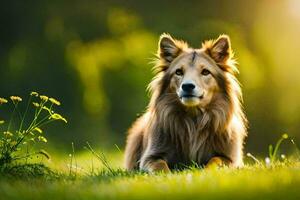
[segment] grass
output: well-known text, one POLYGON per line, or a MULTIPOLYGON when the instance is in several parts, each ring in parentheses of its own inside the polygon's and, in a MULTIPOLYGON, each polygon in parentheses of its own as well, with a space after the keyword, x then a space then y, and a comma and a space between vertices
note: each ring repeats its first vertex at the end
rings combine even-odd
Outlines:
MULTIPOLYGON (((121 168, 123 153, 119 151, 111 152, 95 151, 87 142, 86 151, 77 153, 72 142, 71 154, 63 155, 59 153, 51 153, 52 159, 46 151, 41 149, 37 151, 32 148, 36 143, 48 141, 43 135, 42 125, 58 120, 67 122, 65 118, 52 110, 53 105, 59 106, 60 102, 52 98, 32 92, 29 98, 25 112, 22 115, 17 106, 23 99, 15 95, 10 97, 13 108, 12 114, 8 124, 7 129, 3 129, 4 120, 0 120, 3 134, 0 138, 0 200, 18 199, 73 199, 175 199, 300 199, 300 174, 299 149, 294 141, 287 134, 283 134, 276 144, 269 146, 269 154, 264 162, 257 159, 251 154, 247 154, 248 158, 252 158, 252 164, 247 165, 242 169, 223 168, 219 169, 204 169, 192 168, 188 170, 169 173, 148 174, 144 172, 128 172, 121 168), (279 147, 283 141, 290 141, 297 151, 298 159, 287 158, 284 154, 279 157, 279 147), (32 96, 40 102, 32 102, 35 108, 33 117, 30 123, 24 123, 32 96), (19 123, 19 128, 12 130, 12 122, 19 123), (18 114, 19 120, 14 120, 14 114, 18 114)), ((0 105, 8 103, 6 99, 0 97, 0 105)))
MULTIPOLYGON (((65 156, 55 155, 56 160, 46 163, 47 167, 41 164, 26 164, 27 176, 18 176, 18 166, 12 171, 16 174, 3 173, 2 178, 0 175, 0 199, 107 199, 300 199, 300 163, 296 161, 275 164, 269 167, 263 165, 257 164, 246 165, 245 168, 236 170, 227 168, 217 169, 193 169, 167 174, 149 174, 138 172, 134 172, 130 173, 120 169, 122 158, 122 152, 117 152, 105 153, 111 165, 110 169, 105 168, 90 152, 83 152, 71 157, 73 165, 70 169, 70 160, 67 162, 69 156, 65 156)), ((24 168, 20 167, 22 175, 24 168)))

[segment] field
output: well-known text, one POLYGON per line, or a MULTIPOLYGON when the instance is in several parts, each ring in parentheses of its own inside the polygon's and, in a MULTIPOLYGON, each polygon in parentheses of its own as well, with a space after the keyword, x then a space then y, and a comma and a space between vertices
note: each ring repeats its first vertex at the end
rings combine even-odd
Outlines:
POLYGON ((287 200, 291 199, 300 200, 300 58, 300 0, 274 0, 248 1, 238 0, 216 1, 104 0, 42 1, 1 1, 0 18, 2 28, 0 34, 0 200, 40 200, 139 199, 147 200, 176 199, 266 200, 270 199, 287 200), (154 129, 154 124, 158 125, 155 131, 142 130, 144 134, 163 133, 184 138, 179 146, 184 152, 187 148, 190 154, 195 154, 198 133, 202 143, 198 143, 199 155, 206 149, 214 150, 217 155, 231 157, 227 148, 214 149, 225 145, 208 145, 217 135, 221 136, 220 141, 228 141, 223 134, 207 135, 208 140, 203 140, 202 133, 209 134, 229 132, 231 142, 242 137, 235 137, 232 130, 248 137, 243 142, 245 167, 238 169, 227 168, 204 168, 200 166, 191 166, 185 170, 166 173, 127 172, 123 167, 124 149, 128 132, 134 121, 148 111, 155 112, 147 127, 154 129), (186 97, 192 97, 194 103, 184 103, 186 97), (244 111, 247 120, 235 120, 243 118, 240 109, 244 111), (193 92, 183 92, 188 84, 193 92), (201 111, 194 112, 192 106, 201 111), (168 117, 174 110, 174 116, 168 117))
MULTIPOLYGON (((268 167, 265 165, 254 164, 250 161, 243 169, 231 169, 227 168, 217 169, 197 169, 195 168, 179 172, 175 172, 168 174, 148 174, 139 172, 129 173, 121 169, 122 156, 121 152, 105 154, 110 167, 109 169, 103 166, 102 162, 88 152, 80 153, 76 156, 66 157, 55 156, 55 160, 43 162, 55 173, 46 173, 43 170, 39 171, 39 167, 27 169, 28 171, 25 177, 22 171, 15 170, 14 175, 19 175, 20 177, 5 175, 0 178, 0 191, 1 195, 0 199, 96 199, 300 199, 300 193, 299 189, 300 181, 300 166, 299 162, 282 162, 268 167), (27 174, 31 170, 33 174, 27 174)), ((36 165, 28 165, 32 167, 36 165)))

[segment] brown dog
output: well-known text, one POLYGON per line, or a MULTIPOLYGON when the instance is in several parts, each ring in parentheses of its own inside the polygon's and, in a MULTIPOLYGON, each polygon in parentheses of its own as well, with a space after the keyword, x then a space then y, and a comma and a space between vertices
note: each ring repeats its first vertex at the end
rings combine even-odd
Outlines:
POLYGON ((226 165, 238 167, 243 165, 243 142, 246 135, 246 120, 241 105, 242 98, 240 86, 235 76, 237 70, 231 49, 229 37, 222 34, 217 40, 206 41, 199 50, 191 48, 184 42, 173 39, 170 35, 164 34, 160 37, 157 63, 155 67, 156 75, 149 86, 152 96, 146 112, 134 123, 128 135, 125 153, 125 166, 127 170, 139 169, 149 171, 167 171, 184 167, 194 163, 200 166, 207 165, 226 165))

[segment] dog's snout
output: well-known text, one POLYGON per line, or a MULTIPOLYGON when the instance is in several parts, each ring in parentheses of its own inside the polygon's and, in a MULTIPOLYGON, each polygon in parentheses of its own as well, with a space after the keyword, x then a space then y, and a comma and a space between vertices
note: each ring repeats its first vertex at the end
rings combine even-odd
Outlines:
POLYGON ((192 83, 183 83, 185 84, 181 84, 183 85, 181 86, 183 91, 188 92, 194 91, 192 90, 195 89, 195 85, 192 83))

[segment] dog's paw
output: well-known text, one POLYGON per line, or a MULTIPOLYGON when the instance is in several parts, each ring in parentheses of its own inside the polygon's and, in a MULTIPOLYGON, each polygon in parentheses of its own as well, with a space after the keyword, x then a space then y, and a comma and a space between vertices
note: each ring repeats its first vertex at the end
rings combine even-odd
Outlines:
POLYGON ((161 160, 157 160, 155 161, 154 161, 149 164, 148 171, 152 173, 157 172, 163 172, 167 173, 171 171, 170 170, 166 162, 167 161, 161 160))
POLYGON ((211 158, 205 167, 206 168, 218 168, 226 166, 230 166, 230 161, 227 159, 220 157, 215 157, 211 158))

